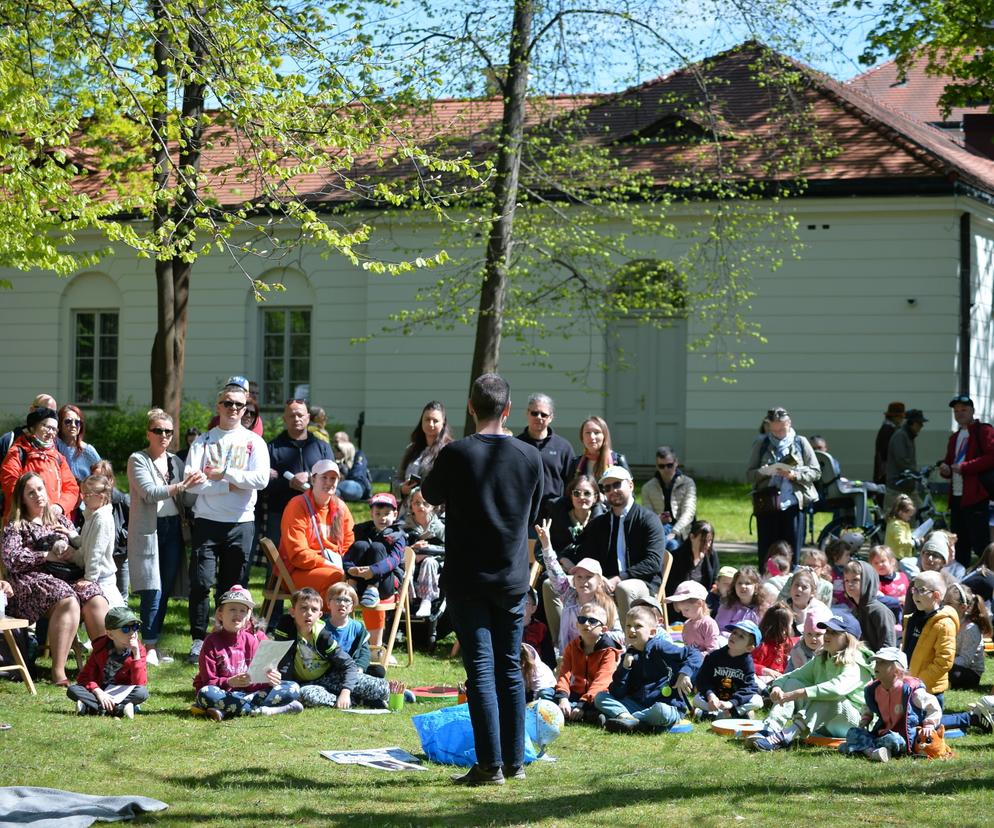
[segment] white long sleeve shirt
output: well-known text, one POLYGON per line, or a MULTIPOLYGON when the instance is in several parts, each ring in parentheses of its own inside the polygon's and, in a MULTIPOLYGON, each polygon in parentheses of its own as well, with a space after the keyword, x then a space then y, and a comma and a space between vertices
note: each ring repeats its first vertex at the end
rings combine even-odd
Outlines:
POLYGON ((184 474, 211 468, 226 468, 224 476, 220 481, 209 480, 188 490, 197 496, 194 512, 195 517, 223 523, 242 523, 254 520, 254 508, 258 492, 269 484, 270 468, 268 451, 264 439, 240 425, 229 431, 216 427, 198 437, 190 447, 184 474))

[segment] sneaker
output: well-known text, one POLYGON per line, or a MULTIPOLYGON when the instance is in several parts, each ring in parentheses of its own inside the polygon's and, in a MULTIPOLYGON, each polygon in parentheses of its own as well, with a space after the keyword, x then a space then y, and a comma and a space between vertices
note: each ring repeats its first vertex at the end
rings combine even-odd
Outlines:
POLYGON ((135 710, 134 704, 129 702, 124 705, 122 709, 122 716, 127 719, 134 720, 135 710))
POLYGON ((146 653, 146 665, 155 667, 159 665, 159 659, 156 650, 153 648, 149 648, 146 653))
POLYGON ((87 709, 85 705, 80 701, 76 701, 76 709, 77 715, 84 716, 82 715, 87 715, 87 709))
POLYGON ((411 689, 405 689, 403 694, 405 703, 413 704, 417 702, 417 697, 411 689))
POLYGON ((969 705, 970 713, 975 715, 978 721, 978 726, 986 732, 991 732, 994 728, 994 695, 981 696, 976 703, 969 705))
POLYGON ((360 605, 367 608, 375 607, 379 602, 379 594, 377 588, 369 585, 364 591, 360 600, 360 605))
POLYGON ((222 721, 225 717, 224 712, 217 708, 209 708, 205 711, 206 717, 216 722, 222 721))
POLYGON ((754 734, 747 739, 747 744, 751 749, 763 752, 769 752, 784 749, 794 743, 794 736, 786 734, 785 731, 770 731, 765 733, 761 732, 754 734))
POLYGON ((501 767, 497 767, 490 769, 484 769, 475 764, 464 774, 450 777, 453 783, 470 787, 483 786, 496 786, 505 784, 505 778, 501 767))
POLYGON ((879 748, 867 751, 867 758, 871 761, 885 763, 889 761, 890 757, 890 751, 885 747, 879 747, 879 748))
POLYGON ((431 600, 426 598, 427 599, 421 599, 420 603, 415 613, 415 617, 424 618, 431 616, 431 607, 432 603, 431 600))
POLYGON ((525 767, 521 765, 513 766, 504 765, 503 770, 503 775, 505 780, 522 780, 526 779, 525 767))
POLYGON ((606 715, 602 713, 598 713, 595 722, 600 729, 606 729, 606 726, 608 719, 606 715))
POLYGON ((187 657, 187 662, 191 664, 199 664, 199 656, 203 645, 203 641, 199 639, 195 639, 192 643, 189 653, 187 657))
POLYGON ((607 720, 605 729, 609 732, 614 733, 634 733, 638 728, 640 723, 639 720, 632 716, 620 716, 607 720))
POLYGON ((174 662, 174 658, 162 652, 157 653, 158 660, 160 665, 169 664, 174 662))

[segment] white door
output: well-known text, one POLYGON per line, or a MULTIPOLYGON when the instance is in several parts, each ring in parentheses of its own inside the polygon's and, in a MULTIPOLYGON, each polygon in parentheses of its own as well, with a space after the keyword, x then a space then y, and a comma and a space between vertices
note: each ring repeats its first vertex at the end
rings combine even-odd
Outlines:
POLYGON ((684 446, 684 428, 686 401, 686 319, 668 320, 668 326, 660 328, 628 321, 616 324, 607 336, 608 362, 606 416, 611 432, 613 447, 625 454, 631 465, 648 465, 654 462, 655 449, 661 445, 670 445, 682 458, 684 446))

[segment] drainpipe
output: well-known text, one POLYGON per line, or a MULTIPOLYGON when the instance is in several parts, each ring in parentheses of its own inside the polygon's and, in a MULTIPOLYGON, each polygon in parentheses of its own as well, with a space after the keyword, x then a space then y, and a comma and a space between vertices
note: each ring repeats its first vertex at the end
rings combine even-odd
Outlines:
POLYGON ((960 215, 959 240, 959 256, 960 260, 959 277, 959 350, 960 354, 959 393, 970 394, 971 348, 971 320, 972 294, 971 285, 972 263, 971 228, 971 213, 965 212, 960 215))

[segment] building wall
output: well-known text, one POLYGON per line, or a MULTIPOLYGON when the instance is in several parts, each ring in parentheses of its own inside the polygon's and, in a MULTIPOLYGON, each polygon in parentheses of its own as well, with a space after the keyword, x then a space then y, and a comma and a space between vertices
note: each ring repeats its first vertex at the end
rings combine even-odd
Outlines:
MULTIPOLYGON (((924 409, 931 420, 918 443, 922 463, 941 452, 951 421, 946 403, 957 386, 958 212, 975 204, 939 198, 805 200, 793 203, 805 247, 800 261, 788 260, 779 271, 754 274, 756 296, 746 317, 760 322, 767 341, 754 347, 755 367, 739 372, 735 385, 701 379, 715 370, 713 353, 688 355, 682 460, 699 473, 740 479, 760 419, 772 404, 788 406, 800 433, 824 433, 849 477, 869 475, 873 439, 889 400, 924 409)), ((242 260, 250 276, 284 280, 287 291, 268 294, 265 306, 312 306, 311 399, 327 409, 330 420, 353 427, 361 411, 365 412, 364 446, 374 466, 395 464, 426 400, 441 399, 457 434, 463 422, 474 331, 464 328, 405 336, 384 333, 390 313, 413 303, 417 285, 438 278, 434 270, 396 278, 369 274, 343 259, 306 248, 282 263, 242 260), (352 345, 350 338, 377 334, 365 344, 352 345)), ((121 309, 120 401, 144 407, 149 399, 149 357, 155 326, 155 291, 151 263, 123 250, 90 272, 65 281, 47 273, 3 273, 15 286, 0 298, 0 342, 7 357, 0 366, 0 416, 18 416, 37 391, 52 391, 61 402, 69 392, 70 311, 83 307, 101 308, 118 298, 121 309)), ((196 264, 192 281, 185 388, 187 396, 209 404, 220 381, 234 372, 255 377, 260 363, 260 312, 244 276, 227 256, 211 253, 196 264)), ((605 382, 598 366, 612 357, 603 336, 580 327, 569 340, 549 344, 555 369, 529 367, 514 342, 506 342, 501 370, 512 384, 514 405, 510 425, 516 431, 523 427, 526 395, 536 389, 552 394, 558 406, 554 427, 578 445, 577 428, 587 414, 606 411, 605 382), (586 383, 572 380, 566 372, 588 370, 586 383)), ((977 212, 975 248, 978 304, 973 311, 975 384, 989 402, 990 313, 994 232, 985 213, 977 212)), ((398 258, 398 251, 436 249, 437 237, 424 222, 404 219, 370 245, 369 255, 398 258)), ((661 239, 646 255, 671 256, 683 249, 683 243, 661 239)), ((622 447, 634 463, 650 463, 651 449, 622 447)), ((637 363, 650 368, 666 354, 639 353, 637 363)))

